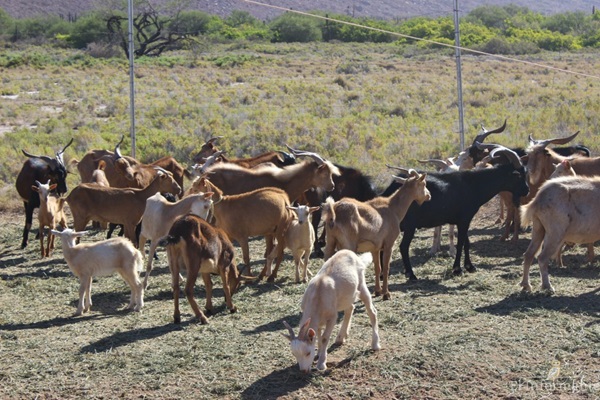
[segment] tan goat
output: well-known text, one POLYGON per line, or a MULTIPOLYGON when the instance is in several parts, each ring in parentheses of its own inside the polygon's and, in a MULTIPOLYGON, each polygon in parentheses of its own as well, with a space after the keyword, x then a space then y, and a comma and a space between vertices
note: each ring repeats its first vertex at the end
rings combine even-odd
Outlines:
POLYGON ((57 184, 50 184, 50 179, 45 185, 36 180, 36 185, 32 185, 32 190, 38 193, 40 198, 40 205, 38 213, 39 227, 39 234, 41 250, 41 257, 49 257, 52 249, 54 249, 54 236, 48 232, 47 237, 48 237, 46 247, 44 247, 45 226, 52 230, 56 229, 58 223, 63 229, 67 227, 66 218, 63 209, 65 199, 62 197, 58 197, 51 195, 51 191, 56 189, 57 184))
POLYGON ((542 289, 555 292, 549 281, 548 266, 550 260, 557 257, 564 243, 568 242, 584 244, 593 243, 600 240, 600 209, 598 201, 600 194, 600 177, 562 177, 547 181, 540 189, 533 201, 526 205, 522 206, 521 216, 524 226, 533 224, 531 241, 527 250, 524 255, 523 274, 521 285, 524 291, 530 291, 529 270, 534 258, 537 254, 542 284, 542 289), (543 243, 542 250, 538 252, 543 243))
POLYGON ((109 222, 117 224, 123 224, 125 237, 137 244, 135 232, 136 226, 141 220, 145 207, 147 198, 158 192, 166 192, 177 194, 181 193, 181 188, 174 180, 171 174, 165 171, 159 171, 149 185, 142 189, 105 187, 89 184, 81 184, 72 190, 66 200, 70 207, 74 220, 74 229, 81 232, 90 220, 95 220, 101 222, 109 222))
POLYGON ((409 178, 394 177, 402 186, 390 197, 381 196, 365 202, 361 202, 350 198, 344 198, 334 204, 333 199, 328 198, 323 209, 326 233, 325 259, 330 258, 336 249, 347 249, 357 252, 372 252, 375 268, 375 295, 382 294, 384 300, 390 299, 388 284, 389 269, 393 246, 400 233, 400 223, 404 217, 410 205, 415 201, 420 204, 431 199, 430 193, 425 185, 426 174, 420 174, 414 170, 409 170, 409 178), (383 275, 383 289, 380 282, 380 275, 383 275))
POLYGON ((209 323, 207 317, 199 308, 194 298, 194 288, 198 275, 202 276, 206 291, 206 309, 210 314, 213 310, 212 299, 212 287, 211 274, 217 274, 221 277, 226 304, 231 313, 237 312, 237 308, 233 305, 232 298, 240 283, 239 275, 234 260, 234 248, 227 236, 222 230, 213 227, 201 218, 192 214, 188 214, 177 219, 171 227, 165 240, 172 279, 172 285, 174 304, 174 322, 178 324, 181 320, 179 308, 179 276, 182 269, 187 270, 187 278, 185 288, 185 293, 197 319, 203 324, 209 323))
MULTIPOLYGON (((264 236, 266 240, 266 263, 258 278, 261 279, 266 276, 271 283, 276 277, 276 273, 271 273, 271 264, 272 260, 269 256, 274 249, 273 243, 275 238, 279 246, 283 246, 285 231, 292 217, 290 212, 286 207, 290 205, 289 196, 281 189, 272 187, 262 188, 246 193, 234 195, 224 195, 220 189, 207 179, 201 178, 203 184, 198 186, 204 192, 213 192, 215 226, 224 230, 230 239, 238 242, 242 250, 244 264, 250 272, 249 238, 255 236, 264 236)), ((276 250, 276 271, 281 262, 283 249, 276 250)))

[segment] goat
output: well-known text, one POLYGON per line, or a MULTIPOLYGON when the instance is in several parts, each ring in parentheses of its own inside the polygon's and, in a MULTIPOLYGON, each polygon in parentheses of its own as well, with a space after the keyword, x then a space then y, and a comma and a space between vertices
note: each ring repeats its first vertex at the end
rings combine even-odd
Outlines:
POLYGON ((280 168, 266 166, 256 169, 250 169, 228 164, 216 164, 207 170, 211 181, 227 195, 245 193, 262 187, 276 187, 282 189, 288 194, 290 201, 294 202, 307 190, 313 187, 321 187, 328 191, 333 190, 335 186, 333 180, 333 175, 339 175, 339 170, 330 162, 325 160, 316 153, 295 150, 290 148, 295 156, 309 156, 313 161, 305 161, 301 163, 280 168))
POLYGON ((219 274, 223 284, 223 290, 226 304, 231 313, 238 311, 232 301, 232 296, 238 288, 240 281, 240 277, 234 261, 234 248, 224 231, 213 227, 203 219, 193 214, 189 214, 176 219, 163 242, 166 244, 169 266, 171 271, 174 306, 174 323, 179 324, 181 320, 179 308, 179 278, 181 269, 187 270, 187 278, 185 288, 186 297, 197 319, 203 324, 209 323, 207 317, 199 308, 194 298, 194 288, 198 275, 202 276, 206 291, 206 309, 210 314, 213 310, 212 301, 212 287, 211 274, 219 274))
MULTIPOLYGON (((220 161, 237 165, 244 168, 253 168, 264 163, 272 163, 278 167, 282 167, 296 163, 295 155, 281 151, 270 151, 253 157, 247 158, 230 159, 226 157, 222 151, 221 151, 218 157, 220 161)), ((196 164, 200 164, 204 163, 206 158, 220 151, 214 144, 220 137, 213 137, 204 143, 199 153, 193 157, 193 162, 196 164)))
POLYGON ((524 225, 532 225, 531 241, 524 255, 523 274, 521 285, 524 291, 532 291, 529 279, 529 270, 534 258, 537 254, 543 290, 555 292, 549 280, 548 267, 549 261, 557 256, 565 242, 588 244, 600 240, 600 222, 597 216, 600 212, 597 199, 600 194, 600 177, 567 177, 554 178, 544 183, 534 198, 529 204, 522 206, 521 217, 524 225), (538 252, 543 242, 542 250, 538 252))
POLYGON ((205 193, 190 195, 175 203, 168 202, 159 192, 146 199, 146 203, 142 218, 142 225, 139 240, 139 248, 143 251, 146 241, 150 240, 150 248, 148 254, 146 268, 146 273, 144 279, 144 288, 147 289, 149 276, 152 270, 152 263, 158 242, 162 237, 166 236, 175 219, 188 213, 192 213, 206 220, 212 205, 212 198, 213 193, 205 193))
POLYGON ((28 243, 28 235, 32 225, 34 210, 40 206, 40 200, 39 196, 32 188, 36 181, 45 182, 49 180, 53 183, 56 183, 56 193, 60 196, 68 191, 66 181, 67 171, 63 157, 64 151, 72 144, 73 140, 72 138, 68 144, 56 153, 55 157, 33 155, 22 149, 23 154, 28 157, 21 169, 16 180, 16 187, 17 191, 24 203, 26 218, 21 246, 22 249, 26 247, 28 243))
MULTIPOLYGON (((307 282, 307 275, 311 273, 308 269, 308 263, 315 239, 315 232, 311 222, 311 215, 321 207, 311 207, 304 205, 300 205, 296 207, 287 206, 287 210, 292 210, 297 217, 291 220, 284 237, 285 247, 290 249, 294 258, 295 266, 295 282, 300 283, 300 268, 302 268, 302 282, 307 282)), ((272 252, 271 258, 276 258, 272 252)), ((274 271, 276 276, 277 270, 274 271)))
POLYGON ((375 270, 375 295, 382 294, 384 300, 391 299, 388 287, 388 278, 393 246, 400 233, 400 223, 413 202, 419 206, 432 198, 426 186, 426 174, 420 174, 413 170, 409 170, 409 178, 394 177, 395 181, 403 184, 389 197, 377 197, 364 203, 350 198, 344 198, 334 204, 333 199, 328 198, 323 209, 326 233, 325 260, 329 259, 336 249, 349 249, 356 252, 371 252, 374 260, 375 270), (383 275, 383 290, 380 281, 380 275, 383 275))
POLYGON ((283 257, 284 235, 292 217, 287 207, 290 203, 288 196, 282 189, 271 187, 262 188, 246 193, 235 195, 226 195, 213 183, 205 178, 200 178, 202 185, 198 185, 201 191, 214 193, 213 198, 214 204, 213 211, 215 220, 214 225, 219 228, 224 230, 231 240, 237 241, 242 249, 243 259, 246 268, 250 268, 249 246, 248 241, 251 236, 265 236, 266 242, 266 263, 258 278, 267 276, 269 282, 274 281, 278 269, 283 257), (274 251, 277 256, 275 271, 271 271, 272 258, 268 256, 274 251), (278 248, 274 249, 273 242, 274 237, 277 241, 278 248))
POLYGON ((120 146, 124 139, 123 136, 116 146, 114 152, 106 150, 89 150, 80 162, 75 160, 71 162, 77 166, 82 183, 88 183, 92 181, 92 174, 100 162, 104 162, 105 166, 104 171, 110 186, 123 188, 127 187, 138 188, 144 188, 156 174, 156 167, 161 168, 172 173, 174 179, 183 190, 184 178, 193 179, 192 174, 184 168, 171 156, 165 156, 150 164, 145 164, 131 157, 123 156, 120 150, 120 146))
MULTIPOLYGON (((377 193, 372 183, 370 178, 357 169, 336 164, 333 165, 339 170, 339 175, 333 175, 334 190, 328 192, 321 187, 313 187, 303 193, 302 199, 298 203, 304 203, 310 206, 319 206, 324 203, 327 197, 331 197, 336 201, 346 197, 350 197, 360 201, 366 201, 376 197, 377 193)), ((322 248, 325 244, 325 228, 319 237, 315 237, 314 247, 316 256, 323 256, 322 248)), ((312 227, 317 234, 321 216, 321 210, 318 210, 312 214, 312 227)))
MULTIPOLYGON (((464 265, 468 272, 477 271, 471 262, 469 253, 470 243, 468 237, 468 230, 472 219, 480 207, 501 191, 510 191, 516 197, 526 196, 529 190, 524 167, 516 153, 499 145, 490 153, 493 158, 505 156, 511 162, 480 170, 455 171, 440 173, 428 173, 427 182, 427 188, 431 194, 431 200, 419 206, 415 204, 411 205, 400 225, 401 229, 404 233, 400 246, 400 250, 405 270, 405 275, 412 280, 416 280, 409 258, 409 248, 417 228, 429 228, 445 224, 456 224, 458 229, 457 250, 453 266, 453 274, 458 275, 462 274, 461 263, 461 254, 464 250, 464 265)), ((393 182, 383 193, 384 197, 397 189, 398 184, 393 182)), ((405 174, 408 170, 401 169, 405 174)))
POLYGON ((301 306, 302 314, 298 336, 295 335, 293 330, 287 322, 283 321, 284 326, 288 329, 289 335, 284 335, 290 342, 292 352, 297 359, 301 371, 310 372, 315 353, 315 339, 318 350, 317 370, 326 370, 328 343, 337 319, 339 311, 344 311, 344 319, 335 343, 342 344, 348 336, 355 302, 358 298, 364 303, 372 328, 371 348, 376 351, 381 349, 378 328, 377 311, 373 305, 369 291, 365 282, 364 270, 372 260, 370 252, 359 256, 349 250, 341 250, 326 261, 318 272, 310 281, 303 296, 301 306))
POLYGON ((141 220, 145 207, 147 198, 158 192, 168 192, 176 194, 181 193, 181 188, 174 180, 169 172, 161 170, 144 189, 105 187, 83 183, 74 188, 68 196, 66 200, 70 207, 74 221, 74 230, 82 231, 90 220, 120 224, 124 225, 124 236, 137 245, 136 232, 136 226, 141 220))
POLYGON ((54 236, 49 233, 48 236, 46 248, 44 250, 44 227, 48 226, 52 230, 56 229, 56 225, 60 224, 63 229, 67 227, 66 218, 63 209, 65 199, 61 197, 57 197, 50 195, 50 192, 56 189, 57 184, 50 184, 50 179, 46 184, 42 184, 36 180, 36 185, 32 185, 32 190, 39 194, 40 204, 38 213, 39 227, 39 234, 41 250, 41 257, 49 257, 51 249, 54 249, 54 236))
POLYGON ((123 238, 115 238, 92 243, 85 243, 75 244, 76 239, 86 235, 85 231, 78 232, 67 228, 60 232, 52 229, 51 233, 61 238, 63 254, 66 261, 73 274, 78 277, 80 282, 79 299, 76 315, 79 316, 89 311, 92 304, 91 295, 92 278, 98 276, 106 276, 118 272, 131 289, 130 301, 127 309, 133 309, 140 312, 144 304, 143 298, 144 289, 138 275, 143 266, 143 260, 141 252, 135 248, 131 242, 123 238))

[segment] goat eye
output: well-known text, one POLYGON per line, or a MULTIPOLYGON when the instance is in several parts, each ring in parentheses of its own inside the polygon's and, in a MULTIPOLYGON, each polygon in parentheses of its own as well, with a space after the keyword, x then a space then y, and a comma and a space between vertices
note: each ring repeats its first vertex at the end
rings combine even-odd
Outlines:
POLYGON ((306 355, 306 357, 310 357, 311 353, 309 352, 307 352, 306 355))

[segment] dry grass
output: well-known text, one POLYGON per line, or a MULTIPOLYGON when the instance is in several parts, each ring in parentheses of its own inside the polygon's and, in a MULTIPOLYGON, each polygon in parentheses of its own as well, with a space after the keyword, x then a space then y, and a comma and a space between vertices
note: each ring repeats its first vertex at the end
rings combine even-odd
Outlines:
MULTIPOLYGON (((186 300, 182 300, 183 324, 172 324, 172 300, 165 252, 161 250, 142 314, 120 311, 128 302, 129 288, 117 277, 98 278, 94 284, 92 313, 78 318, 71 317, 76 307, 78 283, 68 270, 59 250, 49 259, 40 260, 35 240, 26 250, 18 249, 22 215, 4 214, 0 234, 0 302, 0 342, 3 366, 0 372, 0 397, 61 399, 80 398, 239 398, 244 399, 365 398, 388 399, 394 398, 447 399, 473 398, 530 399, 591 399, 600 397, 600 302, 598 262, 585 266, 583 249, 574 249, 565 254, 566 269, 552 269, 552 281, 558 292, 553 297, 542 293, 522 294, 519 290, 521 255, 528 244, 527 235, 515 245, 499 242, 500 229, 490 222, 497 214, 493 204, 482 209, 472 230, 472 250, 478 271, 455 279, 449 275, 451 259, 446 256, 428 256, 431 230, 419 231, 411 251, 420 281, 408 284, 400 273, 401 265, 397 252, 393 258, 390 301, 374 300, 379 316, 383 349, 377 353, 370 352, 370 329, 364 309, 358 304, 350 338, 344 346, 330 348, 329 370, 306 375, 299 372, 283 335, 283 319, 297 327, 300 315, 299 302, 306 285, 293 283, 293 261, 288 256, 276 284, 244 285, 233 298, 240 311, 228 314, 217 282, 217 312, 205 326, 196 323, 186 300), (561 374, 554 383, 545 379, 554 361, 560 360, 561 374)), ((263 240, 252 241, 253 270, 262 263, 263 240)), ((317 270, 322 260, 311 258, 311 270, 317 270)), ((198 284, 196 295, 202 302, 203 288, 198 284)), ((372 270, 367 271, 369 285, 373 284, 372 270)), ((101 233, 87 240, 99 240, 101 233)))

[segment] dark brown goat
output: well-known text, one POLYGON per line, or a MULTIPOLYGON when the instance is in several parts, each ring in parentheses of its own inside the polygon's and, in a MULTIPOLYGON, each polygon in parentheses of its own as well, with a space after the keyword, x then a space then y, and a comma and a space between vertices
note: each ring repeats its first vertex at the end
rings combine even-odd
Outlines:
MULTIPOLYGON (((248 158, 231 159, 222 154, 220 156, 218 161, 235 164, 244 168, 253 168, 261 164, 268 163, 272 163, 278 167, 295 164, 296 160, 294 155, 281 151, 270 151, 248 158)), ((219 137, 213 137, 203 144, 199 153, 193 157, 193 162, 197 164, 203 164, 206 158, 218 152, 219 150, 214 144, 219 137)))
POLYGON ((232 298, 240 283, 240 278, 234 260, 234 248, 227 236, 222 230, 213 227, 201 218, 190 213, 176 220, 173 224, 164 242, 167 246, 167 253, 172 279, 172 285, 174 304, 174 322, 178 324, 181 320, 179 308, 179 274, 182 269, 187 270, 187 278, 185 288, 186 297, 197 319, 203 324, 209 323, 207 317, 199 308, 194 298, 194 288, 198 275, 202 276, 206 291, 206 309, 210 314, 213 308, 212 301, 212 286, 211 273, 220 275, 223 285, 223 290, 226 303, 231 313, 237 312, 237 308, 233 305, 232 298))
POLYGON ((40 199, 38 193, 32 189, 36 181, 43 182, 49 182, 56 185, 56 192, 59 196, 67 192, 66 178, 67 174, 67 170, 64 163, 63 156, 64 151, 72 144, 72 140, 58 152, 55 157, 33 155, 22 149, 23 154, 28 157, 17 177, 16 182, 16 188, 24 203, 26 218, 25 226, 23 230, 23 238, 21 248, 26 248, 28 241, 28 234, 32 224, 33 215, 33 211, 40 206, 40 199))

